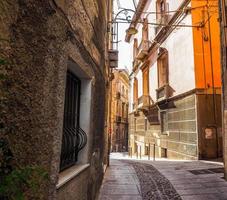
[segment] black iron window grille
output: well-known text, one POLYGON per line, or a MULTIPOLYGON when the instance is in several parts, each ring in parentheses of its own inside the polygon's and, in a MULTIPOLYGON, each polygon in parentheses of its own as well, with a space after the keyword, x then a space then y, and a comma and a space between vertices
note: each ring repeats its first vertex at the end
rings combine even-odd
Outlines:
POLYGON ((80 98, 81 82, 74 74, 69 71, 67 73, 66 87, 65 94, 64 117, 63 128, 62 149, 61 152, 60 171, 62 171, 67 168, 73 165, 77 162, 78 158, 78 154, 81 149, 86 145, 87 141, 87 136, 85 132, 79 127, 80 105, 80 98))

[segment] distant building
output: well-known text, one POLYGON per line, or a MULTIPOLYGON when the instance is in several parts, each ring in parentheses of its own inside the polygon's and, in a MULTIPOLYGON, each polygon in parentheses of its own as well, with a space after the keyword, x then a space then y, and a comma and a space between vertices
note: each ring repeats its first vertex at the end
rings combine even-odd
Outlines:
POLYGON ((137 11, 132 20, 130 27, 136 27, 138 32, 135 36, 131 35, 129 31, 126 36, 126 41, 132 43, 133 59, 133 72, 130 77, 131 89, 130 98, 129 131, 130 151, 134 154, 138 153, 144 155, 153 154, 153 149, 149 147, 155 145, 155 150, 156 156, 178 159, 207 159, 216 158, 222 156, 222 135, 221 126, 222 122, 221 111, 220 40, 219 34, 218 11, 218 1, 198 1, 194 0, 174 1, 169 0, 145 1, 140 0, 138 4, 137 11))
POLYGON ((128 101, 129 87, 129 75, 126 69, 115 69, 113 72, 114 78, 112 82, 112 96, 111 117, 111 150, 114 152, 120 152, 127 151, 128 147, 128 109, 129 105, 128 101))

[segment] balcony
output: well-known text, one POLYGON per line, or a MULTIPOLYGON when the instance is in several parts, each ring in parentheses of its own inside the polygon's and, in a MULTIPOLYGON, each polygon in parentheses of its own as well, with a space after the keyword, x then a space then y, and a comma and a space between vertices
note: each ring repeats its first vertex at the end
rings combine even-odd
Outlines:
POLYGON ((142 40, 138 48, 138 53, 136 57, 137 60, 143 61, 144 58, 148 55, 148 51, 151 45, 151 42, 148 40, 142 40))
POLYGON ((145 112, 144 113, 148 120, 151 125, 156 125, 160 124, 159 115, 159 110, 157 106, 152 106, 154 107, 151 107, 145 112))
POLYGON ((148 95, 145 95, 141 96, 138 100, 138 108, 139 108, 143 110, 144 109, 148 109, 149 106, 153 104, 153 102, 150 96, 148 95))
POLYGON ((167 84, 163 86, 156 90, 156 92, 157 100, 161 100, 169 98, 171 95, 171 87, 167 84))

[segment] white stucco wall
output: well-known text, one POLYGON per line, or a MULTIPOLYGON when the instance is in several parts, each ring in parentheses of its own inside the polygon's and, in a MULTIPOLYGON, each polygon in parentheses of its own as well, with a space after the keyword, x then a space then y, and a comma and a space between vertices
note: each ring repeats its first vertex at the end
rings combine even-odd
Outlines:
MULTIPOLYGON (((193 35, 192 28, 178 28, 173 31, 167 39, 161 46, 162 47, 168 49, 169 59, 169 84, 175 91, 173 95, 175 96, 193 89, 195 88, 194 60, 193 39, 193 35)), ((150 67, 150 75, 149 73, 150 81, 150 94, 152 99, 156 100, 156 90, 158 87, 157 61, 153 66, 150 67)), ((178 6, 179 6, 181 2, 169 1, 169 10, 176 10, 178 6)), ((189 15, 180 23, 189 25, 192 24, 191 15, 189 15)), ((151 34, 150 37, 154 37, 151 34)))
POLYGON ((142 77, 142 72, 140 69, 138 73, 136 76, 136 77, 138 81, 138 98, 142 96, 143 94, 143 84, 142 80, 143 82, 142 77))
POLYGON ((149 71, 149 93, 153 101, 154 100, 155 102, 156 98, 156 90, 158 87, 158 83, 157 68, 157 63, 156 63, 152 66, 150 66, 149 71))
POLYGON ((129 91, 129 112, 130 114, 133 110, 132 103, 133 105, 133 84, 134 80, 133 75, 130 80, 129 91))
MULTIPOLYGON (((173 32, 162 46, 168 50, 169 56, 169 83, 171 87, 175 90, 174 95, 177 95, 186 92, 195 88, 195 84, 194 61, 193 38, 192 28, 179 28, 173 32)), ((191 14, 184 19, 182 24, 191 24, 191 14)))

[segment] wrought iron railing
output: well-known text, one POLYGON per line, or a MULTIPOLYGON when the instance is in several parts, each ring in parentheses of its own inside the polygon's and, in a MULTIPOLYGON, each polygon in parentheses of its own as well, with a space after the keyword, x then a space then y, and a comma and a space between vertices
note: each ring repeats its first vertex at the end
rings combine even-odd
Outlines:
POLYGON ((64 128, 63 131, 62 149, 61 156, 60 171, 62 171, 67 168, 73 165, 77 162, 78 158, 78 154, 80 150, 82 150, 85 146, 87 142, 87 136, 85 132, 79 127, 77 128, 64 128))
POLYGON ((73 165, 77 162, 78 158, 78 154, 81 149, 86 145, 87 139, 86 133, 79 127, 79 123, 80 119, 79 120, 80 112, 80 100, 81 82, 72 72, 68 71, 67 73, 67 77, 65 94, 64 117, 63 130, 62 147, 61 152, 60 171, 62 171, 67 168, 73 165))

